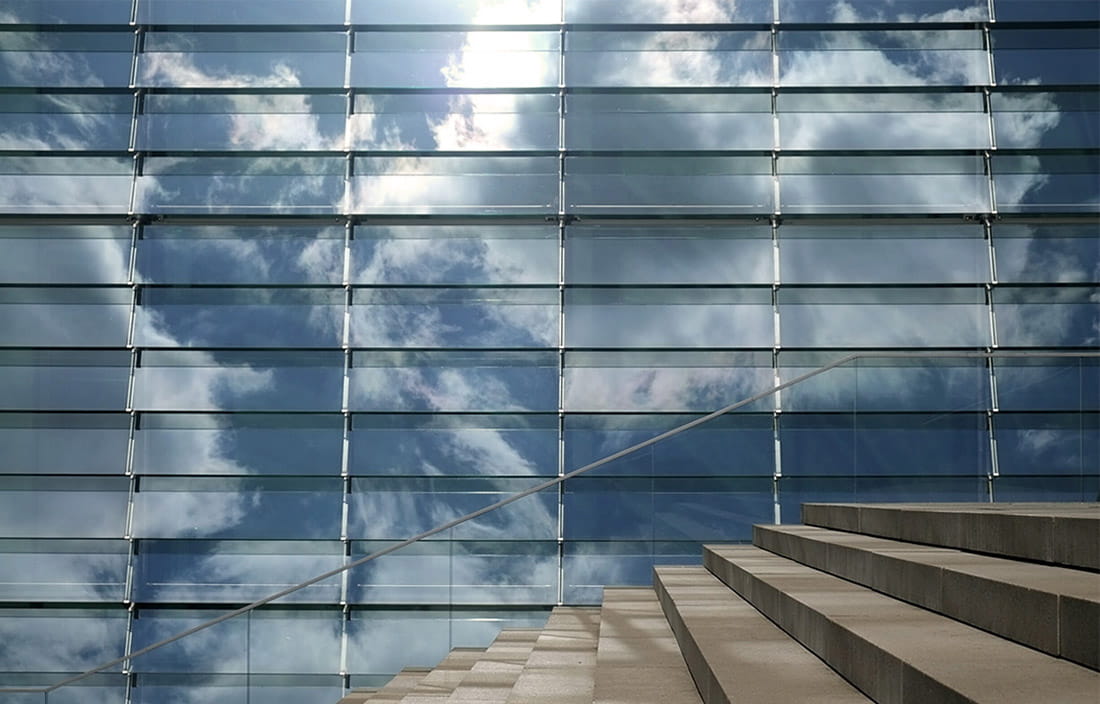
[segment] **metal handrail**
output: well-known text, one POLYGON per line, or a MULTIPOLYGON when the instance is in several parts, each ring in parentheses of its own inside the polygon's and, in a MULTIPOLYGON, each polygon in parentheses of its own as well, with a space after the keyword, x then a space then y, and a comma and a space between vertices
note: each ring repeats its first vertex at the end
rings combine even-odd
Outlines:
POLYGON ((955 351, 908 351, 869 351, 852 353, 770 388, 571 471, 561 476, 553 478, 470 513, 316 576, 133 652, 43 688, 0 688, 0 693, 40 693, 45 694, 84 679, 116 665, 129 661, 189 636, 256 609, 300 590, 457 526, 527 497, 553 487, 616 460, 698 426, 727 413, 768 397, 833 369, 861 359, 910 358, 932 359, 939 358, 972 358, 990 359, 998 357, 1013 358, 1100 357, 1100 351, 1047 351, 1025 350, 955 351))

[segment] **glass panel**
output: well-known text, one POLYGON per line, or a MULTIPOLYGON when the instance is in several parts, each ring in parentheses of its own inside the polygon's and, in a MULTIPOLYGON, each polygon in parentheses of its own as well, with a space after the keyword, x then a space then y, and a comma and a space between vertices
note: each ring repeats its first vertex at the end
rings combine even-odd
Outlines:
MULTIPOLYGON (((353 539, 381 540, 406 538, 428 530, 536 485, 538 480, 526 478, 482 477, 436 477, 353 478, 349 507, 349 533, 353 539)), ((454 528, 450 538, 473 540, 554 540, 557 532, 556 489, 550 489, 525 498, 454 528)))
POLYGON ((355 32, 355 52, 351 57, 351 86, 358 87, 406 88, 411 87, 496 88, 557 87, 559 77, 559 38, 556 32, 491 31, 449 32, 355 32))
POLYGON ((989 211, 989 186, 981 156, 964 155, 921 156, 783 156, 778 161, 782 209, 789 213, 847 212, 858 213, 969 213, 989 211))
MULTIPOLYGON (((634 453, 594 470, 592 477, 632 476, 721 476, 772 475, 775 457, 772 414, 729 413, 691 430, 661 441, 647 450, 634 453)), ((692 420, 697 416, 662 414, 586 415, 568 414, 565 418, 565 471, 570 471, 692 420)))
POLYGON ((0 156, 0 212, 13 213, 76 213, 127 212, 130 200, 133 166, 132 159, 124 157, 86 156, 0 156))
POLYGON ((133 406, 139 410, 190 411, 246 410, 336 411, 340 409, 344 355, 340 352, 268 352, 176 350, 151 350, 142 352, 141 365, 135 371, 133 406))
POLYGON ((983 47, 981 30, 975 29, 942 29, 931 31, 900 29, 887 31, 849 31, 785 30, 778 33, 780 84, 786 86, 870 86, 879 85, 916 86, 985 84, 989 82, 988 56, 983 47))
MULTIPOLYGON (((1002 476, 1034 476, 1043 478, 1076 475, 1081 477, 1097 475, 1097 469, 1100 465, 1100 413, 1000 413, 994 416, 994 429, 997 441, 998 467, 1002 476)), ((1094 500, 1090 496, 1081 500, 1094 500)))
POLYGON ((149 538, 241 538, 334 539, 340 537, 342 482, 337 478, 240 478, 218 477, 166 477, 148 476, 142 478, 134 497, 134 536, 149 538))
POLYGON ((765 225, 699 226, 688 227, 668 226, 639 227, 574 225, 566 228, 565 277, 567 282, 577 284, 724 284, 732 281, 747 283, 771 283, 773 277, 771 228, 765 225))
POLYGON ((881 414, 870 412, 827 414, 784 414, 780 417, 779 436, 782 447, 782 468, 784 476, 851 476, 858 481, 881 476, 905 476, 942 475, 986 477, 991 470, 989 437, 985 414, 984 410, 977 413, 915 413, 881 414))
POLYGON ((355 162, 356 175, 352 179, 351 203, 354 212, 366 212, 414 214, 452 213, 505 214, 556 213, 558 198, 558 160, 554 157, 387 157, 359 156, 355 162))
POLYGON ((1082 27, 1050 28, 1015 28, 997 27, 990 30, 996 81, 1002 85, 1072 84, 1093 85, 1100 83, 1100 65, 1095 60, 1100 43, 1095 29, 1082 27))
POLYGON ((192 158, 172 157, 150 157, 146 159, 143 174, 138 178, 136 200, 140 210, 161 213, 327 213, 335 211, 344 197, 345 160, 340 157, 245 157, 205 156, 192 158))
POLYGON ((993 233, 998 279, 1002 282, 1081 282, 1100 281, 1100 224, 1018 224, 1003 223, 993 225, 993 233))
POLYGON ((901 289, 875 288, 849 289, 783 288, 778 294, 782 341, 785 346, 844 347, 905 346, 925 347, 946 346, 984 346, 991 343, 984 291, 980 287, 967 288, 935 288, 901 289))
POLYGON ((359 351, 353 352, 350 373, 350 406, 352 411, 538 411, 557 410, 558 382, 557 353, 552 351, 484 351, 405 352, 359 351))
POLYGON ((558 346, 559 324, 558 291, 551 289, 427 289, 406 288, 402 289, 357 289, 353 291, 353 304, 350 309, 350 336, 352 345, 367 347, 541 347, 558 346))
POLYGON ((1004 286, 993 289, 993 302, 999 344, 1007 346, 1072 346, 1097 347, 1100 323, 1100 286, 1081 286, 1053 288, 1013 287, 1004 286))
MULTIPOLYGON (((555 542, 503 541, 422 541, 353 570, 348 577, 352 603, 389 604, 546 604, 557 600, 557 548, 555 542)), ((385 547, 385 542, 357 541, 353 546, 353 559, 385 547)))
MULTIPOLYGON (((985 359, 958 357, 877 358, 870 355, 820 374, 782 392, 781 406, 784 411, 844 412, 939 412, 980 411, 991 406, 990 376, 985 359)), ((779 377, 785 382, 846 356, 844 351, 814 352, 784 351, 779 353, 779 377)))
POLYGON ((770 213, 773 208, 773 186, 770 161, 767 157, 745 156, 730 157, 704 156, 685 157, 675 156, 621 156, 617 157, 570 157, 566 159, 566 190, 567 206, 577 213, 612 214, 628 212, 645 212, 667 214, 708 213, 770 213))
POLYGON ((569 345, 579 347, 770 347, 774 341, 771 288, 655 289, 626 288, 606 289, 574 289, 566 290, 566 338, 569 345))
POLYGON ((983 226, 933 223, 923 224, 907 222, 903 225, 817 225, 785 224, 778 229, 781 279, 789 283, 979 283, 990 281, 988 249, 983 226))
POLYGON ((553 94, 464 93, 456 94, 357 94, 349 131, 351 149, 402 150, 557 150, 559 98, 553 94))
POLYGON ((0 16, 0 23, 47 24, 125 24, 129 22, 131 5, 132 0, 5 0, 5 14, 0 16))
POLYGON ((126 510, 130 479, 123 477, 49 476, 0 476, 0 535, 12 538, 65 538, 75 536, 90 538, 121 538, 126 530, 126 510))
POLYGON ((334 701, 344 693, 343 678, 338 675, 219 674, 151 674, 135 674, 131 695, 133 704, 160 704, 164 702, 198 700, 215 701, 221 704, 248 704, 261 700, 267 704, 296 704, 300 702, 316 702, 334 701))
MULTIPOLYGON (((53 87, 80 87, 129 86, 134 40, 132 31, 89 32, 4 31, 0 33, 0 86, 53 87)), ((87 3, 80 3, 87 11, 97 9, 87 3)))
MULTIPOLYGON (((343 547, 336 542, 284 540, 280 541, 238 541, 142 540, 135 559, 134 599, 139 602, 196 603, 238 602, 246 603, 293 586, 308 578, 339 567, 343 562, 343 547)), ((279 600, 280 603, 335 603, 339 600, 341 578, 337 576, 298 591, 279 600)))
POLYGON ((238 284, 340 283, 343 275, 344 227, 268 226, 146 226, 137 248, 136 277, 147 283, 215 283, 238 284))
POLYGON ((782 93, 777 98, 781 145, 789 149, 980 149, 990 147, 989 126, 980 92, 962 93, 782 93))
POLYGON ((772 67, 769 32, 763 31, 715 32, 677 31, 654 32, 650 31, 615 32, 574 30, 566 36, 565 70, 567 84, 574 86, 642 86, 663 87, 686 86, 767 86, 772 84, 772 67))
POLYGON ((0 407, 5 409, 30 410, 125 410, 131 354, 127 351, 114 351, 13 350, 0 352, 0 385, 5 391, 0 396, 0 407))
POLYGON ((1000 410, 1008 411, 1100 411, 1100 363, 1094 358, 1052 357, 1030 357, 997 359, 995 369, 1000 410))
MULTIPOLYGON (((989 19, 988 4, 986 0, 904 0, 886 3, 876 0, 845 0, 841 2, 828 2, 821 0, 778 0, 779 18, 784 22, 829 23, 918 22, 944 22, 981 21, 989 19)), ((998 19, 1003 19, 998 11, 998 19)))
POLYGON ((166 345, 248 347, 339 346, 342 338, 345 293, 341 289, 293 288, 146 288, 140 291, 140 304, 136 309, 134 334, 135 344, 143 346, 162 346, 166 345))
POLYGON ((143 114, 138 117, 137 148, 157 150, 343 150, 346 99, 343 95, 281 94, 190 94, 152 94, 145 97, 143 114))
POLYGON ((996 0, 995 5, 996 16, 999 21, 1034 20, 1045 21, 1078 20, 1088 20, 1095 21, 1100 20, 1100 7, 1092 0, 1046 0, 1041 4, 1037 4, 1029 0, 996 0))
POLYGON ((770 0, 741 0, 736 3, 653 3, 646 0, 564 0, 565 21, 569 23, 613 23, 617 24, 682 23, 767 23, 772 21, 772 9, 770 0))
POLYGON ((1014 92, 998 91, 990 95, 997 146, 1004 148, 1099 148, 1100 142, 1100 92, 1014 92))
POLYGON ((128 148, 133 99, 130 95, 118 95, 63 93, 13 93, 5 96, 4 104, 0 108, 0 148, 36 150, 54 149, 123 150, 128 148))
POLYGON ((134 437, 133 470, 142 474, 193 474, 336 475, 340 474, 344 423, 343 417, 335 414, 169 414, 143 413, 139 417, 134 437))
MULTIPOLYGON (((145 36, 143 53, 139 55, 137 81, 143 87, 332 87, 340 89, 344 75, 346 38, 343 32, 304 31, 300 32, 194 32, 149 31, 145 36)), ((127 85, 128 79, 115 82, 127 85)))
POLYGON ((138 0, 138 22, 154 24, 255 24, 278 25, 319 24, 341 24, 344 20, 344 0, 312 0, 305 5, 298 0, 266 0, 259 4, 251 0, 193 0, 183 6, 176 0, 138 0))
POLYGON ((128 288, 19 288, 0 288, 0 346, 79 346, 83 347, 104 346, 122 347, 127 341, 132 293, 128 288))
MULTIPOLYGON (((565 356, 563 404, 568 411, 690 411, 709 412, 772 386, 771 352, 717 352, 684 350, 680 351, 604 351, 567 352, 565 356)), ((766 410, 773 402, 767 399, 746 409, 766 410)))
POLYGON ((667 149, 688 150, 772 149, 773 143, 770 97, 767 93, 737 94, 692 94, 647 92, 643 94, 574 93, 567 96, 565 133, 567 147, 574 149, 645 150, 667 149))
POLYGON ((558 279, 558 230, 554 226, 524 225, 487 225, 357 226, 351 245, 351 279, 352 283, 427 284, 556 284, 558 279))
POLYGON ((554 475, 557 471, 558 433, 556 416, 550 415, 430 415, 426 414, 390 415, 357 414, 352 417, 352 432, 349 437, 349 472, 354 475, 554 475))
MULTIPOLYGON (((302 674, 338 671, 341 615, 338 611, 288 610, 274 608, 257 610, 229 620, 135 659, 134 668, 140 680, 143 673, 183 673, 204 674, 223 673, 258 674, 291 670, 302 674), (293 667, 286 661, 291 658, 294 662, 293 667)), ((133 646, 136 650, 221 615, 219 611, 205 610, 143 609, 135 615, 133 626, 133 646)), ((203 683, 196 677, 192 681, 196 686, 203 683)))
POLYGON ((773 514, 772 476, 745 478, 624 478, 581 477, 567 482, 563 506, 566 540, 645 540, 746 541, 751 539, 751 525, 770 521, 773 514))
POLYGON ((498 2, 494 0, 351 0, 351 22, 377 24, 538 24, 556 24, 559 20, 559 1, 515 4, 498 2))
POLYGON ((1081 212, 1094 214, 1100 199, 1100 168, 1094 155, 1059 154, 1011 155, 1001 153, 993 156, 991 162, 998 210, 1005 212, 1081 212))
POLYGON ((126 467, 130 417, 123 414, 0 413, 0 473, 29 474, 124 474, 126 467))
MULTIPOLYGON (((0 609, 0 641, 9 644, 17 644, 21 647, 6 647, 0 659, 0 671, 6 672, 69 673, 78 672, 123 655, 126 643, 127 615, 125 608, 121 606, 113 608, 87 608, 0 609)), ((117 666, 110 671, 118 672, 117 666)))
POLYGON ((0 260, 0 280, 4 283, 82 284, 101 283, 123 283, 127 282, 131 228, 122 226, 71 225, 57 226, 35 224, 0 226, 0 244, 5 254, 0 260))
POLYGON ((125 597, 126 576, 129 548, 128 542, 120 540, 95 540, 17 539, 0 541, 0 598, 6 601, 29 601, 42 602, 65 601, 122 601, 125 597))

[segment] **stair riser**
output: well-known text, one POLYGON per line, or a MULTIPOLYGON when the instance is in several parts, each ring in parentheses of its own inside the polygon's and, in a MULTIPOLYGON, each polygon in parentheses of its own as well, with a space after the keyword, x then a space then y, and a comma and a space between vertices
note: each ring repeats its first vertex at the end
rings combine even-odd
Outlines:
POLYGON ((1096 634, 1100 631, 1100 610, 1096 603, 1027 588, 948 569, 843 545, 823 542, 758 525, 754 530, 754 545, 809 566, 939 613, 1048 653, 1094 669, 1100 669, 1096 634))

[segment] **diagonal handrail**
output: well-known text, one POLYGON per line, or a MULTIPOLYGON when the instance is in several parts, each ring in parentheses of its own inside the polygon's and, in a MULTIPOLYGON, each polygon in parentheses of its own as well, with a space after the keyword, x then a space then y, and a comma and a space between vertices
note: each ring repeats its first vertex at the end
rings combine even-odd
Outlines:
POLYGON ((833 369, 864 358, 882 359, 889 358, 901 359, 970 358, 979 359, 1008 358, 1065 358, 1100 357, 1100 351, 977 350, 945 351, 898 350, 894 351, 866 351, 849 354, 777 385, 585 465, 560 476, 550 479, 477 510, 299 583, 128 654, 104 663, 86 671, 42 688, 0 688, 0 693, 36 693, 45 694, 87 678, 109 668, 126 662, 263 606, 293 593, 462 524, 527 497, 558 485, 568 480, 698 426, 727 413, 768 397, 833 369))

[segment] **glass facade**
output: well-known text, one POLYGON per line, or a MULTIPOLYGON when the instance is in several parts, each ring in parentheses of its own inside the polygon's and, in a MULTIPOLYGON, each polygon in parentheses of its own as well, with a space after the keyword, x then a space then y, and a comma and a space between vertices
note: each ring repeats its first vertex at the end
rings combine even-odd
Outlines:
MULTIPOLYGON (((855 352, 868 356, 409 548, 49 695, 48 703, 333 702, 349 687, 377 684, 405 665, 433 665, 453 646, 486 644, 500 627, 540 624, 554 603, 595 603, 603 584, 647 584, 652 564, 697 561, 700 541, 748 540, 753 522, 796 521, 801 501, 1096 500, 1100 485, 1100 359, 1100 248, 1100 10, 1093 0, 7 0, 0 9, 0 687, 42 686, 127 653, 855 352)), ((46 703, 42 695, 0 693, 0 702, 46 703)))

